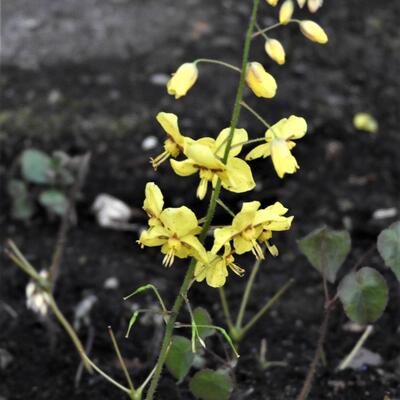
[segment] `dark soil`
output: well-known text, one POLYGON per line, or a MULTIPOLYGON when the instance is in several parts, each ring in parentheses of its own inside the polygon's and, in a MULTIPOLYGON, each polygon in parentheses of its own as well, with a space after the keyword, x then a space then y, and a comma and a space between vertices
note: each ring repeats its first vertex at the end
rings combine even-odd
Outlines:
MULTIPOLYGON (((162 136, 153 116, 160 110, 175 112, 180 116, 182 130, 188 135, 214 134, 228 124, 238 77, 214 67, 203 66, 198 83, 185 98, 176 102, 149 79, 155 74, 172 72, 181 62, 202 56, 222 58, 237 64, 249 7, 228 2, 221 3, 208 0, 196 5, 205 9, 184 31, 154 42, 154 47, 126 58, 95 58, 74 64, 61 61, 32 70, 25 70, 10 64, 3 67, 0 147, 1 155, 1 243, 11 237, 39 270, 48 266, 58 228, 58 221, 50 221, 41 210, 28 224, 14 222, 9 216, 10 204, 4 189, 7 173, 19 152, 32 146, 49 152, 60 149, 74 155, 91 150, 93 163, 78 207, 79 223, 70 232, 56 294, 60 307, 72 321, 77 303, 90 294, 96 294, 97 300, 90 314, 90 325, 81 327, 80 335, 85 342, 89 331, 95 332, 91 354, 110 375, 123 379, 106 330, 108 324, 113 327, 134 378, 141 379, 148 373, 154 361, 163 329, 159 320, 148 317, 139 322, 128 340, 123 339, 134 302, 145 308, 155 306, 154 297, 146 293, 125 303, 121 298, 139 286, 151 282, 159 288, 167 303, 171 306, 186 267, 184 262, 177 262, 171 270, 161 267, 161 254, 151 249, 140 250, 135 243, 137 233, 106 230, 99 227, 89 209, 97 193, 109 193, 138 208, 142 205, 144 184, 153 179, 162 187, 168 205, 187 204, 203 215, 206 206, 195 199, 194 178, 177 179, 166 165, 156 173, 149 167, 148 158, 161 150, 143 151, 141 142, 150 135, 162 136), (105 289, 103 285, 108 277, 116 277, 120 284, 116 290, 105 289)), ((276 260, 268 259, 267 268, 259 274, 248 312, 252 313, 287 280, 294 276, 296 283, 281 302, 257 326, 242 344, 239 365, 235 370, 236 388, 232 399, 294 399, 299 392, 316 345, 323 307, 323 293, 319 275, 297 251, 296 239, 325 223, 337 228, 350 228, 354 249, 344 268, 348 270, 361 255, 371 247, 380 231, 396 219, 373 219, 374 210, 399 206, 400 180, 399 98, 399 30, 400 8, 397 0, 376 1, 340 0, 324 5, 317 18, 330 34, 329 46, 318 46, 306 41, 293 26, 278 32, 288 52, 288 63, 283 67, 269 67, 279 83, 278 96, 272 101, 256 100, 250 93, 247 100, 271 122, 291 114, 304 115, 309 123, 309 133, 294 150, 302 170, 282 181, 277 178, 267 160, 252 165, 258 185, 254 193, 239 196, 228 194, 226 200, 236 211, 244 199, 258 199, 266 204, 279 200, 288 207, 296 222, 290 231, 276 235, 281 254, 276 260), (358 111, 370 111, 380 123, 379 134, 373 135, 353 130, 351 117, 358 111), (256 358, 261 338, 268 338, 270 360, 286 361, 288 366, 262 370, 257 367, 256 358)), ((60 330, 49 336, 48 330, 25 306, 24 292, 27 278, 2 255, 0 274, 0 346, 13 356, 11 363, 0 371, 0 398, 10 400, 22 399, 119 399, 123 396, 100 377, 84 375, 77 389, 73 384, 79 360, 67 336, 60 330)), ((383 399, 386 392, 392 400, 400 397, 400 295, 398 285, 375 251, 365 264, 378 268, 390 283, 390 303, 365 346, 382 356, 381 366, 335 373, 335 368, 361 335, 343 329, 347 320, 340 306, 334 311, 325 348, 327 365, 319 368, 310 399, 383 399)), ((216 324, 224 324, 217 292, 203 285, 195 285, 189 294, 193 306, 203 305, 209 310, 216 324)), ((166 372, 159 391, 158 399, 191 399, 186 382, 178 386, 166 372)), ((245 280, 230 275, 227 287, 228 297, 233 309, 238 307, 245 280)), ((262 134, 263 128, 243 110, 240 123, 255 137, 262 134)), ((263 52, 263 43, 261 39, 254 45, 252 58, 270 64, 263 52)), ((224 352, 219 341, 213 338, 209 345, 223 357, 224 352)), ((217 224, 229 221, 222 210, 217 211, 217 224)), ((184 310, 178 320, 188 320, 184 310)), ((264 5, 262 15, 268 15, 269 8, 264 5)), ((268 25, 268 16, 259 19, 268 25)), ((250 266, 250 258, 241 264, 250 266)), ((211 357, 209 366, 217 365, 211 357)), ((145 224, 139 216, 136 222, 145 224)))

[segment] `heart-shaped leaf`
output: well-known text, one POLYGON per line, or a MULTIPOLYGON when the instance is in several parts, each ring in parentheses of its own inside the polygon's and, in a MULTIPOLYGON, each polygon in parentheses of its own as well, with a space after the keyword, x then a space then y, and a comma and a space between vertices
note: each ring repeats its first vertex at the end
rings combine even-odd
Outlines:
POLYGON ((386 229, 382 231, 378 237, 377 243, 377 247, 380 254, 384 261, 386 266, 392 269, 396 276, 400 282, 400 220, 391 225, 386 229))
POLYGON ((49 212, 62 216, 65 214, 68 208, 68 201, 66 197, 62 192, 55 190, 47 190, 40 193, 39 197, 39 201, 41 205, 45 207, 49 212))
POLYGON ((200 325, 201 326, 197 328, 198 330, 199 336, 203 339, 214 334, 215 333, 215 329, 206 327, 200 327, 203 325, 212 325, 212 320, 208 312, 204 308, 200 307, 199 307, 194 310, 193 315, 196 325, 200 325))
POLYGON ((52 160, 48 155, 41 151, 33 149, 27 149, 22 153, 21 158, 21 171, 22 175, 27 181, 38 184, 42 184, 51 183, 53 179, 52 168, 53 170, 53 164, 52 160))
POLYGON ((334 283, 339 270, 346 258, 351 248, 351 239, 349 233, 346 231, 336 231, 326 227, 322 227, 322 228, 315 230, 303 238, 298 241, 298 245, 301 252, 305 255, 312 266, 318 270, 321 274, 325 274, 326 279, 332 283, 334 283))
POLYGON ((176 335, 172 337, 172 341, 167 357, 166 362, 166 366, 169 371, 174 377, 180 381, 187 375, 192 365, 194 357, 194 353, 192 352, 192 348, 191 341, 185 337, 176 335))
POLYGON ((228 400, 233 389, 233 384, 232 380, 228 374, 222 371, 217 371, 206 369, 196 373, 190 381, 189 387, 192 393, 197 399, 206 400, 228 400))
POLYGON ((367 267, 362 267, 359 271, 350 273, 343 278, 338 287, 338 295, 342 303, 347 316, 353 321, 360 324, 365 324, 374 322, 381 316, 387 304, 388 298, 388 288, 385 280, 381 274, 373 268, 367 267))

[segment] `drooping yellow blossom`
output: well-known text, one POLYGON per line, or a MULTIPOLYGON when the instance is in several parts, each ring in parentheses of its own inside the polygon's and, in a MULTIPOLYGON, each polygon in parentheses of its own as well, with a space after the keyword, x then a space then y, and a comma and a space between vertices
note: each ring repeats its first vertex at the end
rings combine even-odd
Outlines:
POLYGON ((378 130, 378 123, 375 118, 371 115, 367 113, 361 112, 363 113, 358 113, 354 116, 353 120, 353 124, 356 129, 361 130, 372 133, 376 133, 378 130))
POLYGON ((296 144, 293 140, 302 138, 306 134, 307 128, 307 124, 304 118, 291 115, 288 119, 284 118, 279 121, 266 131, 265 136, 266 143, 256 147, 247 154, 246 160, 253 160, 261 157, 265 158, 271 156, 274 167, 279 177, 283 178, 284 174, 287 173, 291 174, 296 172, 299 167, 297 161, 290 151, 296 144))
POLYGON ((300 29, 304 36, 308 38, 310 40, 317 43, 322 44, 326 44, 328 41, 328 37, 326 33, 321 26, 316 23, 316 22, 309 20, 304 20, 300 22, 300 29))
POLYGON ((143 231, 138 242, 142 247, 147 246, 152 247, 161 246, 161 251, 165 256, 162 263, 168 268, 173 264, 175 256, 181 258, 193 257, 202 262, 207 262, 207 254, 205 249, 197 237, 201 230, 198 224, 198 221, 194 213, 188 207, 182 206, 178 208, 167 208, 160 213, 159 220, 159 224, 152 226, 148 230, 143 231))
POLYGON ((147 214, 149 218, 148 222, 149 226, 161 225, 160 217, 164 204, 163 195, 159 187, 153 182, 147 182, 145 189, 145 199, 143 205, 144 210, 147 214))
POLYGON ((190 88, 194 85, 198 77, 198 71, 197 66, 193 63, 183 63, 173 75, 170 79, 167 84, 167 88, 168 94, 175 96, 175 99, 178 99, 186 94, 190 88))
POLYGON ((254 188, 255 184, 250 167, 245 161, 237 157, 241 150, 243 143, 248 140, 248 135, 245 129, 235 129, 230 151, 225 165, 222 161, 226 146, 227 139, 230 132, 230 127, 222 130, 216 139, 207 137, 197 140, 187 140, 185 144, 184 153, 188 159, 181 161, 171 160, 170 162, 172 167, 177 174, 181 176, 188 176, 199 172, 200 182, 197 191, 197 197, 203 199, 206 195, 209 181, 214 188, 218 179, 221 179, 221 183, 224 188, 233 192, 240 193, 248 191, 254 188))
POLYGON ((269 56, 272 59, 280 65, 284 64, 285 62, 285 51, 281 43, 281 42, 276 39, 268 39, 265 43, 265 48, 266 52, 269 56))
POLYGON ((258 62, 250 62, 247 67, 246 76, 246 81, 248 85, 257 97, 270 98, 274 97, 276 93, 277 87, 276 81, 272 75, 265 71, 264 67, 258 62))
POLYGON ((217 255, 211 252, 207 252, 208 259, 208 263, 201 262, 197 262, 194 274, 196 281, 200 282, 205 279, 208 285, 215 288, 221 287, 225 284, 228 273, 228 267, 236 274, 242 277, 245 271, 233 262, 235 261, 230 244, 229 243, 224 245, 224 252, 223 256, 217 255))
POLYGON ((250 251, 254 254, 257 259, 264 259, 263 251, 259 243, 260 241, 265 243, 273 256, 277 255, 277 251, 276 247, 269 244, 268 240, 272 235, 272 231, 279 230, 285 230, 290 228, 293 217, 287 217, 283 216, 288 210, 283 207, 281 203, 276 203, 272 206, 259 210, 260 201, 244 202, 240 212, 234 217, 230 226, 215 229, 214 234, 214 244, 212 250, 213 253, 217 253, 220 248, 231 241, 237 254, 243 254, 250 251))
POLYGON ((280 10, 279 11, 279 22, 284 25, 288 24, 293 14, 294 10, 294 5, 292 0, 285 0, 281 6, 280 10))
POLYGON ((266 0, 267 3, 274 7, 276 6, 279 0, 266 0))
POLYGON ((315 13, 323 4, 323 0, 308 0, 307 2, 308 8, 311 13, 315 13))
POLYGON ((157 120, 165 131, 167 135, 167 138, 164 142, 164 152, 155 158, 150 160, 153 168, 157 169, 160 164, 165 161, 170 157, 176 158, 183 150, 185 138, 180 132, 178 124, 178 118, 175 114, 163 112, 158 113, 156 118, 157 120))

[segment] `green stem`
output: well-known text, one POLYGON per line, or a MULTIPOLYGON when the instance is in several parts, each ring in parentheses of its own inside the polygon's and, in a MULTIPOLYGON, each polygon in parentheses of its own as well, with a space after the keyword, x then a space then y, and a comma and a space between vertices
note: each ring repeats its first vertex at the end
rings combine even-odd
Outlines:
MULTIPOLYGON (((263 34, 264 33, 274 29, 282 25, 281 23, 277 23, 273 25, 263 29, 260 29, 252 35, 252 39, 253 39, 258 36, 263 34)), ((291 22, 290 20, 289 22, 291 22)))
POLYGON ((241 71, 239 68, 231 64, 219 60, 213 59, 201 58, 196 60, 192 63, 196 64, 201 62, 204 63, 210 63, 214 64, 221 65, 228 68, 240 73, 241 71))
POLYGON ((135 389, 132 380, 130 376, 125 362, 123 358, 116 339, 113 331, 110 325, 108 329, 111 340, 116 354, 123 372, 127 381, 129 389, 130 389, 130 395, 133 399, 135 395, 135 389))
POLYGON ((254 282, 256 276, 258 272, 261 262, 261 260, 257 260, 254 264, 249 278, 247 282, 240 306, 239 312, 237 318, 235 326, 237 331, 240 333, 242 329, 242 325, 245 312, 248 302, 249 298, 254 282))
POLYGON ((235 217, 235 213, 220 199, 217 200, 218 205, 219 205, 229 214, 233 217, 235 217))
POLYGON ((271 125, 259 114, 251 107, 245 102, 243 101, 242 100, 241 105, 257 118, 260 122, 268 128, 271 128, 271 125))
POLYGON ((240 339, 244 337, 248 332, 264 315, 282 296, 290 287, 294 282, 293 278, 286 283, 286 284, 282 286, 274 296, 267 302, 249 322, 241 329, 240 334, 240 339))
MULTIPOLYGON (((187 294, 188 289, 193 276, 196 260, 192 259, 183 281, 177 297, 173 306, 171 315, 167 323, 157 365, 146 396, 146 400, 153 400, 168 352, 176 318, 182 306, 184 298, 187 294)), ((246 35, 242 59, 242 67, 240 71, 240 78, 231 120, 230 131, 223 159, 223 162, 226 164, 240 112, 241 102, 243 95, 245 81, 246 69, 248 61, 251 40, 251 36, 253 32, 258 8, 260 0, 253 0, 253 4, 252 11, 248 28, 246 35)), ((205 222, 202 228, 199 239, 203 243, 210 227, 214 215, 217 202, 221 189, 221 181, 218 179, 211 198, 208 209, 205 222)))
POLYGON ((235 329, 234 328, 234 327, 231 315, 226 297, 224 288, 222 287, 219 288, 219 293, 222 307, 225 318, 228 328, 230 332, 235 329))

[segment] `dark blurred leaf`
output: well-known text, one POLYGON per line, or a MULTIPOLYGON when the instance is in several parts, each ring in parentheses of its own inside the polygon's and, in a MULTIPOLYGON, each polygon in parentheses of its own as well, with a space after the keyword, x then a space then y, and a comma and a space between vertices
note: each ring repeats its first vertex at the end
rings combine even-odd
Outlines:
POLYGON ((23 152, 21 156, 21 172, 23 177, 28 181, 33 183, 42 184, 51 183, 53 179, 54 174, 52 172, 53 165, 52 160, 48 155, 41 151, 33 149, 28 149, 23 152))
POLYGON ((12 200, 12 207, 11 214, 14 219, 23 220, 27 220, 31 218, 35 210, 34 204, 33 203, 29 196, 28 190, 26 185, 22 180, 13 179, 8 182, 7 191, 10 196, 12 200))
POLYGON ((39 196, 39 200, 40 204, 44 207, 50 212, 62 216, 67 212, 68 206, 68 200, 65 195, 61 192, 56 190, 47 190, 41 192, 39 196))
POLYGON ((339 270, 346 258, 351 248, 351 239, 349 233, 346 231, 336 231, 327 227, 323 227, 312 232, 300 240, 298 242, 299 250, 305 255, 312 266, 318 270, 321 274, 325 274, 327 280, 334 284, 339 270))
POLYGON ((386 306, 388 299, 388 288, 385 280, 381 274, 373 268, 367 267, 363 267, 359 271, 350 273, 343 278, 338 287, 338 294, 347 315, 352 321, 361 324, 371 323, 377 320, 382 314, 386 306))
MULTIPOLYGON (((193 315, 196 325, 212 325, 212 320, 208 312, 208 311, 201 307, 199 307, 194 310, 193 315)), ((204 339, 209 336, 213 335, 215 333, 215 329, 212 328, 198 327, 198 332, 201 338, 204 339)))
POLYGON ((396 276, 400 282, 400 220, 391 225, 386 229, 382 231, 378 237, 377 246, 379 252, 384 261, 386 266, 392 269, 396 276))
POLYGON ((166 361, 166 366, 169 371, 174 377, 180 381, 186 376, 190 369, 194 358, 194 354, 192 351, 191 341, 185 337, 176 335, 172 337, 172 341, 171 346, 168 353, 166 361))
POLYGON ((233 384, 232 380, 229 375, 221 371, 217 371, 206 369, 207 370, 202 370, 196 373, 190 381, 189 387, 192 393, 197 399, 206 400, 228 400, 233 389, 233 384))

